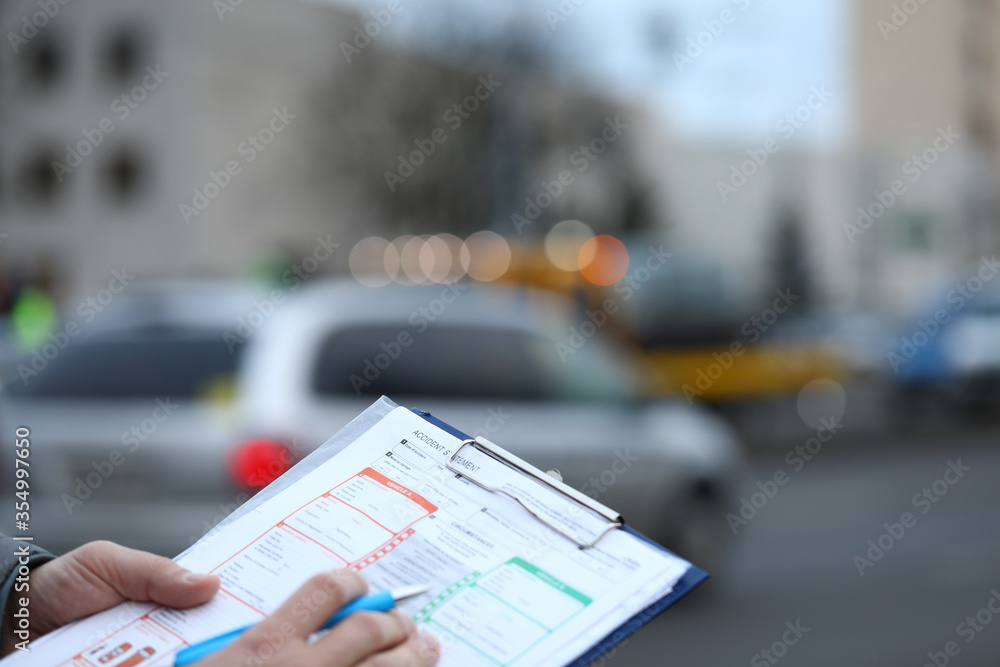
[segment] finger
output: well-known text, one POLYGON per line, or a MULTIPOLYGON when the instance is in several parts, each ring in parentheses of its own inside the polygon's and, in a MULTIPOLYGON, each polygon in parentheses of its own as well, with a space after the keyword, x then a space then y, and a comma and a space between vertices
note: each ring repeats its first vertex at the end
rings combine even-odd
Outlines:
POLYGON ((378 654, 377 661, 374 655, 360 663, 357 667, 429 667, 437 662, 440 657, 440 645, 434 637, 426 633, 421 632, 412 637, 407 641, 387 651, 378 654))
POLYGON ((332 616, 348 602, 367 593, 368 589, 367 581, 359 574, 345 570, 316 574, 287 599, 278 610, 255 626, 254 631, 258 630, 263 634, 278 632, 286 636, 296 636, 304 640, 315 632, 332 616))
POLYGON ((404 642, 416 632, 416 627, 411 617, 401 613, 357 612, 341 622, 315 644, 315 648, 323 655, 335 656, 345 664, 354 665, 372 655, 395 647, 404 642))
POLYGON ((109 542, 100 541, 86 544, 70 554, 77 562, 116 590, 123 598, 141 601, 151 601, 174 607, 185 608, 204 603, 213 597, 220 585, 218 577, 190 572, 169 559, 109 542))

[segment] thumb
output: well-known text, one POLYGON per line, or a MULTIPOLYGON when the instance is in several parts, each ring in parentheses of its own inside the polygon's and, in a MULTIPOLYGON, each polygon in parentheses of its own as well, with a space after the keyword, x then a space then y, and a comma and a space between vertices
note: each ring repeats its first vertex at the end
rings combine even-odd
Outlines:
POLYGON ((190 572, 168 558, 106 542, 89 544, 75 552, 82 564, 101 578, 124 598, 139 601, 150 601, 174 607, 185 608, 204 603, 213 597, 220 585, 218 577, 190 572), (86 546, 96 547, 90 551, 86 546))

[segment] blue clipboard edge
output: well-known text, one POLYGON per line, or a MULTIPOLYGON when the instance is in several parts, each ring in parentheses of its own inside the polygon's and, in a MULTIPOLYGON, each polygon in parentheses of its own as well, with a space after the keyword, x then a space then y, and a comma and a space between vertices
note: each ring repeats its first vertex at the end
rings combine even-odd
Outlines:
MULTIPOLYGON (((613 650, 689 592, 709 578, 709 574, 692 564, 668 594, 628 620, 594 645, 591 650, 566 667, 584 667, 603 657, 609 657, 613 650)), ((470 438, 463 432, 425 411, 411 407, 412 412, 452 435, 463 440, 470 438)), ((626 525, 624 530, 661 550, 672 553, 663 546, 626 525)))

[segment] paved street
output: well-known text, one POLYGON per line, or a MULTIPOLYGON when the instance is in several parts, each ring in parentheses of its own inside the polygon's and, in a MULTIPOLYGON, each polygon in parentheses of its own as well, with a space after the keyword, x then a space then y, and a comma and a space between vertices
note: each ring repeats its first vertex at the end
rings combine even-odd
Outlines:
MULTIPOLYGON (((981 432, 976 435, 899 438, 877 444, 834 440, 788 482, 738 533, 735 565, 660 617, 607 662, 614 665, 770 665, 914 667, 932 663, 927 652, 941 654, 952 640, 954 656, 937 655, 937 666, 994 667, 1000 663, 1000 614, 984 611, 1000 581, 1000 435, 981 432), (889 550, 860 576, 853 556, 865 556, 868 540, 878 541, 886 523, 898 523, 905 511, 915 520, 900 538, 882 537, 889 550), (954 471, 935 489, 946 493, 938 497, 933 486, 957 460, 970 469, 959 478, 954 471), (796 644, 776 647, 782 658, 757 656, 785 635, 796 644), (786 621, 808 629, 800 639, 787 632, 786 621), (912 499, 927 486, 931 497, 912 499), (979 613, 982 621, 958 626, 979 613)), ((790 470, 780 454, 759 458, 754 466, 758 481, 771 478, 777 469, 790 470)))

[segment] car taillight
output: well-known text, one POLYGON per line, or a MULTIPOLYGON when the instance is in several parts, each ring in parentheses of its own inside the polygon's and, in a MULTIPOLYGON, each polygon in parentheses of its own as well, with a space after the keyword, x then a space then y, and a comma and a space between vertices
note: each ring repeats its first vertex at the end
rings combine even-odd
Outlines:
POLYGON ((283 444, 277 441, 268 439, 256 439, 245 442, 234 449, 230 459, 230 472, 233 478, 239 485, 254 488, 261 488, 267 485, 291 468, 294 462, 291 454, 283 444))

